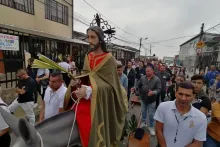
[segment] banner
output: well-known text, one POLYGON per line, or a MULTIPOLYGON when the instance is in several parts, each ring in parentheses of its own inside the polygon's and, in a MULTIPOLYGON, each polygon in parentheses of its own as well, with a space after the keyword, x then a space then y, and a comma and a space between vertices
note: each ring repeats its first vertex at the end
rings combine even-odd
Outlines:
POLYGON ((19 51, 19 37, 17 36, 9 35, 0 33, 0 50, 8 50, 19 51))

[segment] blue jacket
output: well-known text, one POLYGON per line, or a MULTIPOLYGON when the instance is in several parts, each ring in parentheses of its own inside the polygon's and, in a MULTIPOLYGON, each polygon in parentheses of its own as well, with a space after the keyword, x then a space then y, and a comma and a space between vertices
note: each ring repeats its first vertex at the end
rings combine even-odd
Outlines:
POLYGON ((215 79, 217 74, 218 74, 218 73, 217 69, 216 71, 208 71, 206 75, 205 76, 205 80, 208 85, 209 83, 212 79, 215 79))
MULTIPOLYGON (((215 83, 215 79, 211 79, 213 80, 210 80, 209 85, 209 87, 213 85, 215 83)), ((220 81, 219 81, 216 86, 216 89, 219 89, 220 87, 220 81)))

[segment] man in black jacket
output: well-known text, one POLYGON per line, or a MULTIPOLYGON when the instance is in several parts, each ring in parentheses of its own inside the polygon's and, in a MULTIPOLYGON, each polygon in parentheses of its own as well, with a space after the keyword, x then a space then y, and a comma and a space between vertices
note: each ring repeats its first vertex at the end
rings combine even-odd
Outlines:
POLYGON ((127 65, 124 70, 124 74, 127 76, 128 80, 128 93, 127 91, 128 101, 130 97, 130 92, 132 87, 134 87, 135 83, 135 78, 136 74, 134 69, 132 67, 132 62, 129 61, 127 65))
POLYGON ((165 102, 164 101, 166 94, 166 84, 170 79, 170 74, 166 72, 166 68, 163 64, 160 68, 160 71, 155 74, 159 79, 160 79, 162 88, 161 89, 161 93, 157 95, 156 108, 157 108, 160 102, 160 98, 161 98, 161 102, 165 102))

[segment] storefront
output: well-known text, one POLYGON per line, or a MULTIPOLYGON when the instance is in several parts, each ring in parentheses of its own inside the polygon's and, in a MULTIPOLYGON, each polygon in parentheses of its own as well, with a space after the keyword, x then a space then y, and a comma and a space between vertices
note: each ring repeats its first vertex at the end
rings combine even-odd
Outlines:
POLYGON ((88 43, 84 42, 80 40, 61 37, 51 34, 49 34, 42 32, 34 30, 25 29, 7 25, 0 24, 0 34, 1 34, 5 36, 9 35, 16 36, 19 38, 18 50, 0 50, 0 72, 1 76, 0 81, 1 86, 6 87, 14 87, 16 84, 17 79, 15 74, 18 69, 26 67, 25 56, 25 52, 26 52, 30 53, 31 57, 32 57, 36 58, 38 53, 41 53, 46 56, 53 60, 57 58, 59 54, 66 55, 70 55, 74 56, 78 66, 81 68, 83 63, 85 53, 88 49, 88 43))

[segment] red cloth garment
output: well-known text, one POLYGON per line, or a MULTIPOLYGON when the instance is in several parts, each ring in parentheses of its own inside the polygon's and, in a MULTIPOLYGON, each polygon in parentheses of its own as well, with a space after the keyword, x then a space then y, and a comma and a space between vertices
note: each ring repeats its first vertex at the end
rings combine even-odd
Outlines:
MULTIPOLYGON (((91 99, 87 100, 83 98, 84 99, 81 99, 78 105, 77 111, 76 114, 76 120, 78 127, 81 139, 81 140, 83 147, 88 147, 89 143, 90 132, 91 128, 91 99)), ((91 69, 92 70, 101 63, 108 53, 104 53, 99 55, 94 55, 93 51, 92 53, 91 51, 88 55, 89 64, 91 69)), ((88 76, 80 79, 82 85, 92 86, 90 83, 88 76)), ((76 111, 76 104, 74 107, 74 111, 76 111)), ((76 98, 75 94, 72 96, 76 98)))

